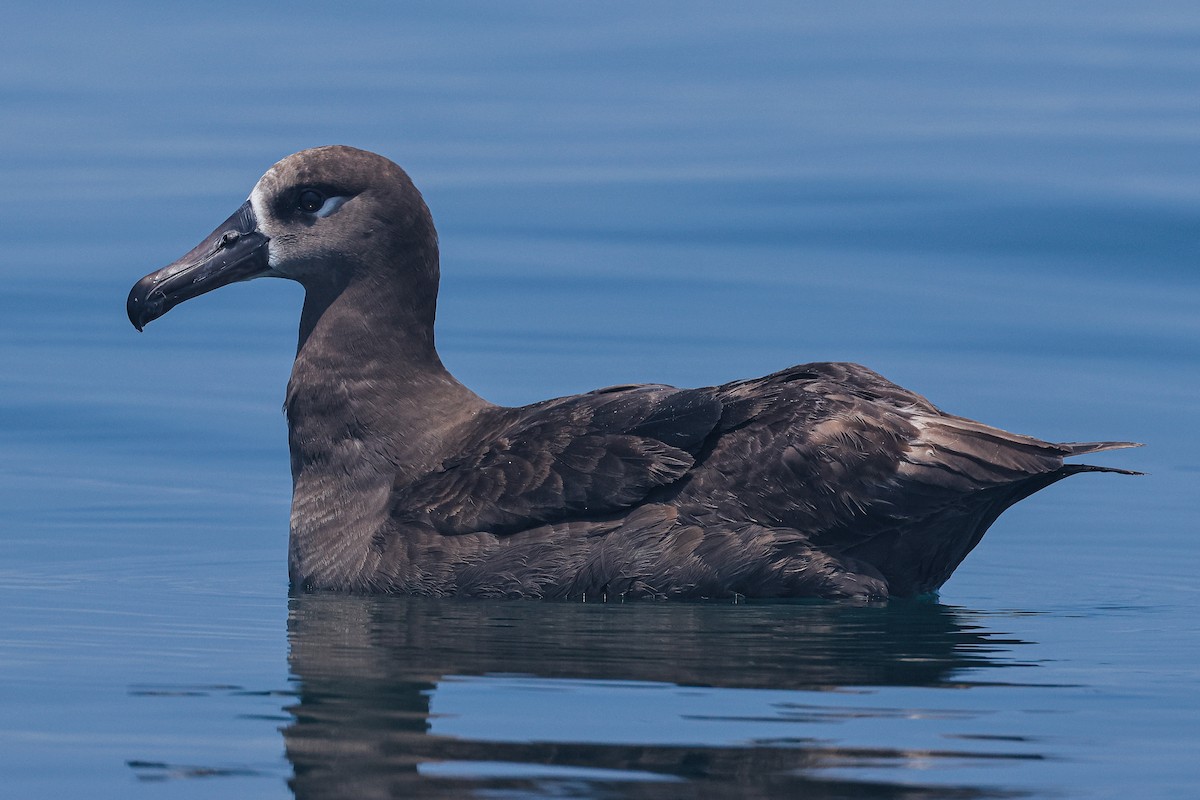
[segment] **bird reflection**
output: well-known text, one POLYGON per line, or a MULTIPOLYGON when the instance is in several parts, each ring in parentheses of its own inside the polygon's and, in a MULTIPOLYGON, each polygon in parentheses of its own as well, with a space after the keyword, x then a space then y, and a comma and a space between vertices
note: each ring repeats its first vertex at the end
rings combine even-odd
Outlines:
MULTIPOLYGON (((431 729, 430 699, 454 676, 525 675, 552 682, 561 679, 622 682, 649 682, 717 688, 826 691, 871 686, 945 687, 970 685, 972 668, 1021 665, 1012 655, 1019 641, 1004 639, 973 622, 971 614, 929 602, 857 607, 823 603, 745 605, 659 604, 609 605, 299 594, 291 598, 289 620, 290 666, 298 693, 291 722, 283 731, 296 797, 459 797, 476 793, 589 797, 739 796, 872 797, 996 797, 1013 795, 986 787, 896 784, 829 777, 828 767, 902 765, 915 756, 899 748, 846 749, 813 739, 713 746, 559 742, 523 738, 519 717, 503 741, 435 734, 431 729)), ((1036 753, 924 752, 920 758, 1040 758, 1036 753)))

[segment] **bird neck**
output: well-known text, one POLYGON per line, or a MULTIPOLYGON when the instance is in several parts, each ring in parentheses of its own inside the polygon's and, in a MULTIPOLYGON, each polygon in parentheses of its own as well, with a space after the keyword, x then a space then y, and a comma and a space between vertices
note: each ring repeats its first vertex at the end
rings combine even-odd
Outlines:
POLYGON ((393 282, 359 280, 335 292, 307 284, 297 355, 288 387, 286 403, 294 487, 292 517, 292 577, 333 569, 334 583, 362 568, 362 559, 369 555, 370 540, 387 518, 389 498, 394 484, 402 485, 436 468, 456 445, 457 432, 489 404, 457 381, 444 367, 433 344, 433 312, 436 290, 421 303, 400 295, 393 282))
POLYGON ((288 388, 288 414, 293 427, 303 417, 343 424, 353 419, 359 433, 387 450, 391 466, 402 466, 406 456, 418 461, 421 451, 429 449, 427 440, 447 418, 489 405, 455 379, 446 369, 437 352, 434 339, 438 270, 436 244, 413 248, 397 265, 359 265, 358 269, 329 269, 324 275, 349 275, 341 284, 306 279, 296 358, 288 388))

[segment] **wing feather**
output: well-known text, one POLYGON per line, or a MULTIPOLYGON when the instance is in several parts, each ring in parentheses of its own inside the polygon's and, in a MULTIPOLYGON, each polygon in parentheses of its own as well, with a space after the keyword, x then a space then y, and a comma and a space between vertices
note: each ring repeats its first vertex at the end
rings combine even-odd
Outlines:
POLYGON ((459 456, 429 474, 393 490, 391 516, 396 522, 422 524, 447 535, 484 531, 500 535, 579 517, 596 517, 626 509, 640 502, 653 490, 681 479, 695 463, 695 456, 720 420, 722 405, 711 390, 679 390, 659 385, 613 388, 516 409, 500 409, 478 421, 459 456))

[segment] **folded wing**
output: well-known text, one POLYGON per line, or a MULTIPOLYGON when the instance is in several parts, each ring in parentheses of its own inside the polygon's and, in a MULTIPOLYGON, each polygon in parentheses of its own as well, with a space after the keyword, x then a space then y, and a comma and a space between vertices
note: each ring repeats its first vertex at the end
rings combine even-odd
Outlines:
POLYGON ((643 501, 653 490, 672 484, 687 473, 707 438, 713 433, 721 414, 721 403, 710 390, 681 390, 663 386, 630 386, 613 388, 516 409, 495 409, 472 426, 470 440, 459 456, 411 484, 395 487, 391 517, 397 522, 421 524, 446 535, 485 531, 500 536, 581 516, 593 518, 627 509, 643 501))

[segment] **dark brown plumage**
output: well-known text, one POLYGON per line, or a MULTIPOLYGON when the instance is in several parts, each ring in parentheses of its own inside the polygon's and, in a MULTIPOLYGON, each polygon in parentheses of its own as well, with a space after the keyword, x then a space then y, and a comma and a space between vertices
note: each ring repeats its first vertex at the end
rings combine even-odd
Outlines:
POLYGON ((234 280, 263 276, 289 277, 306 286, 298 352, 286 399, 295 484, 289 568, 296 587, 357 591, 570 598, 773 597, 877 598, 938 590, 1005 507, 1075 472, 1123 470, 1063 463, 1064 457, 1131 445, 1127 443, 1052 444, 941 413, 926 400, 855 364, 806 364, 756 379, 694 390, 655 385, 614 387, 519 408, 494 407, 461 385, 443 367, 432 342, 438 273, 436 234, 424 202, 403 171, 379 155, 332 146, 295 154, 268 170, 243 208, 184 259, 139 281, 129 296, 129 316, 138 329, 179 302, 234 280))

